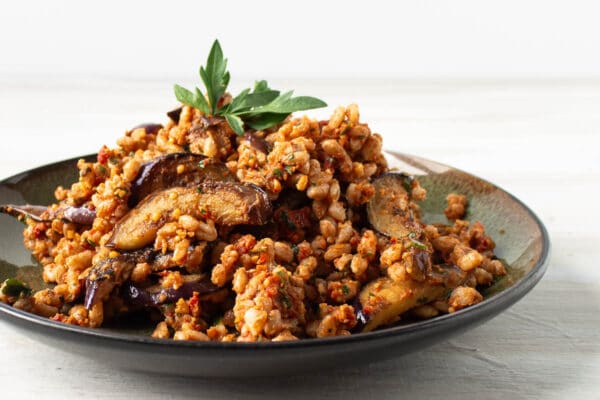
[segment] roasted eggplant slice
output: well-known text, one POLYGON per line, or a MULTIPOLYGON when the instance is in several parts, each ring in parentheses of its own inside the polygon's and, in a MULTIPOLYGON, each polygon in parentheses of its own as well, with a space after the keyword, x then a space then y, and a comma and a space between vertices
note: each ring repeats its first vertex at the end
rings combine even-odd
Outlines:
POLYGON ((17 217, 29 218, 37 222, 49 222, 55 219, 60 218, 79 225, 92 225, 96 215, 95 211, 83 206, 82 207, 66 206, 60 206, 56 209, 50 209, 46 206, 30 205, 9 205, 0 205, 0 212, 8 214, 17 217))
POLYGON ((196 186, 202 182, 213 181, 219 182, 220 181, 231 182, 238 181, 224 164, 215 159, 207 158, 199 154, 187 153, 171 153, 166 155, 155 158, 142 166, 136 178, 131 185, 131 193, 128 202, 129 207, 132 208, 148 195, 153 192, 177 186, 186 187, 196 186))
POLYGON ((46 206, 30 205, 16 205, 8 204, 6 205, 0 205, 0 212, 16 217, 29 218, 37 222, 44 222, 49 220, 47 216, 43 218, 43 214, 49 210, 46 206))
POLYGON ((140 262, 146 262, 152 258, 155 252, 150 249, 144 249, 146 250, 122 254, 115 257, 103 259, 97 264, 93 266, 87 276, 85 285, 86 293, 85 295, 84 306, 89 309, 95 304, 106 300, 113 289, 128 280, 134 267, 140 262))
POLYGON ((167 111, 167 116, 176 124, 180 123, 179 122, 180 116, 182 111, 182 107, 178 107, 178 108, 172 110, 168 112, 167 111))
POLYGON ((417 306, 442 298, 447 293, 464 282, 467 274, 458 267, 451 265, 440 265, 434 267, 427 279, 421 282, 410 280, 396 282, 388 277, 383 277, 375 280, 364 286, 359 295, 355 309, 357 313, 357 319, 362 327, 361 332, 371 331, 381 326, 392 323, 402 314, 417 306))
POLYGON ((112 236, 107 245, 120 250, 134 250, 142 248, 152 243, 159 228, 163 226, 171 217, 172 213, 176 210, 182 214, 187 214, 200 218, 210 217, 216 224, 224 226, 233 226, 242 224, 255 225, 263 225, 270 219, 272 211, 272 207, 267 195, 261 188, 252 184, 228 182, 205 182, 193 188, 176 187, 156 192, 148 196, 133 209, 128 212, 116 225, 112 236))
POLYGON ((370 224, 379 232, 388 236, 400 239, 407 237, 418 238, 421 236, 422 229, 419 223, 415 218, 413 211, 410 206, 410 177, 404 174, 398 173, 387 173, 376 179, 372 182, 375 190, 375 194, 367 204, 367 213, 370 224))
POLYGON ((86 207, 71 207, 69 206, 64 208, 60 217, 70 222, 80 225, 92 225, 96 217, 96 212, 86 207))
POLYGON ((248 144, 256 150, 266 154, 270 152, 272 147, 270 143, 263 138, 259 137, 252 132, 246 132, 243 138, 248 144))
POLYGON ((165 289, 159 284, 144 288, 137 286, 131 282, 126 284, 122 289, 123 296, 130 304, 146 307, 154 307, 162 304, 175 302, 180 298, 188 299, 196 292, 201 295, 215 292, 222 289, 211 283, 210 276, 203 274, 182 275, 184 282, 178 289, 165 289))
MULTIPOLYGON (((176 263, 173 259, 173 253, 164 253, 148 248, 140 250, 121 254, 115 257, 104 259, 91 268, 86 279, 86 293, 84 305, 89 308, 97 302, 106 300, 115 287, 119 287, 126 283, 137 263, 145 263, 149 264, 152 272, 157 272, 176 267, 186 267, 176 263)), ((193 291, 199 291, 202 285, 192 285, 193 291)), ((194 283, 192 281, 188 282, 186 277, 186 283, 194 283)), ((124 288, 126 292, 130 289, 124 288)), ((130 282, 129 286, 134 285, 130 282)))

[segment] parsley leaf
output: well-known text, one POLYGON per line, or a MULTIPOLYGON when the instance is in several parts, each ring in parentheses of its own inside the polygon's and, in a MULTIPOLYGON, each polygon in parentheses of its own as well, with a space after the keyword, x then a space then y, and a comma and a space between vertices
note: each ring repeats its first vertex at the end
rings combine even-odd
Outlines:
POLYGON ((218 103, 225 91, 229 82, 230 76, 229 72, 226 70, 227 64, 227 59, 224 59, 222 50, 218 40, 215 40, 211 48, 206 64, 207 64, 206 68, 201 65, 199 72, 201 78, 205 85, 207 91, 207 95, 211 109, 211 114, 216 114, 218 109, 218 103))
POLYGON ((328 105, 321 100, 310 96, 301 96, 293 97, 293 91, 289 91, 282 94, 277 90, 271 89, 265 80, 256 81, 252 90, 248 88, 240 92, 229 104, 219 105, 225 93, 230 80, 230 74, 227 70, 227 60, 217 39, 212 46, 206 62, 206 67, 200 66, 199 73, 206 90, 206 94, 196 87, 193 92, 178 85, 174 85, 174 92, 177 99, 182 103, 200 110, 205 115, 219 116, 225 119, 232 129, 237 135, 244 136, 245 126, 257 130, 266 129, 283 122, 292 112, 324 107, 328 105))

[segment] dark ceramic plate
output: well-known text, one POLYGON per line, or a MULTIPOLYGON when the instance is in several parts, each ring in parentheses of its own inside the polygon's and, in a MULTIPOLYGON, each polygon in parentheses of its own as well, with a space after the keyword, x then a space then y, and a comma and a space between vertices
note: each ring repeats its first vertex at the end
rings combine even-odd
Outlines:
MULTIPOLYGON (((531 290, 544 274, 547 264, 550 245, 548 235, 541 221, 520 201, 491 183, 445 165, 404 154, 388 153, 389 165, 419 176, 419 180, 428 191, 428 198, 422 205, 426 222, 447 222, 442 211, 445 206, 445 196, 452 191, 466 194, 470 201, 468 219, 481 220, 497 244, 496 253, 509 265, 508 274, 488 289, 483 302, 455 313, 423 321, 345 337, 284 342, 242 343, 184 342, 153 339, 125 326, 99 329, 90 329, 58 323, 0 304, 0 316, 25 333, 47 344, 118 368, 170 374, 206 376, 243 376, 284 374, 345 366, 396 357, 421 349, 483 323, 509 307, 531 290)), ((0 183, 0 203, 18 203, 49 204, 57 184, 68 185, 76 178, 76 158, 34 169, 6 179, 0 183)), ((0 280, 17 276, 36 288, 40 288, 40 270, 22 244, 22 223, 0 214, 0 280)))

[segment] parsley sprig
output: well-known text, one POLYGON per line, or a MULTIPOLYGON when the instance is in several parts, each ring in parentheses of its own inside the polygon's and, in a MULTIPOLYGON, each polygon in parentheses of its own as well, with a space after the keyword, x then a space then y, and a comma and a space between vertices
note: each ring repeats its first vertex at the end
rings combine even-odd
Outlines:
POLYGON ((293 91, 289 91, 282 94, 277 90, 271 89, 265 80, 256 81, 253 89, 244 89, 226 105, 220 104, 229 83, 230 75, 227 69, 227 59, 225 59, 219 41, 215 40, 210 51, 205 67, 201 65, 199 73, 206 90, 206 97, 197 86, 193 92, 176 84, 174 90, 176 98, 182 103, 200 110, 203 114, 223 117, 228 123, 236 134, 244 136, 245 126, 257 130, 263 130, 280 123, 293 112, 298 111, 319 108, 327 106, 322 100, 308 96, 301 96, 293 97, 293 91))

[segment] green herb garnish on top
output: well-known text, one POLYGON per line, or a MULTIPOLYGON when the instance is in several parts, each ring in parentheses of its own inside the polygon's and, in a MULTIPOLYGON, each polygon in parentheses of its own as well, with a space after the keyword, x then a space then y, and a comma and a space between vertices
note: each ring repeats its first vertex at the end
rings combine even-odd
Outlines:
POLYGON ((282 94, 278 91, 270 88, 265 80, 256 81, 253 89, 248 88, 242 91, 227 104, 221 104, 231 76, 227 70, 227 60, 223 56, 223 52, 217 39, 215 40, 210 51, 205 67, 201 65, 199 73, 206 89, 206 94, 202 93, 197 86, 193 92, 178 85, 174 86, 175 97, 182 103, 198 109, 206 116, 216 116, 223 117, 231 127, 234 132, 240 136, 244 135, 245 127, 257 130, 263 130, 280 123, 292 113, 298 111, 326 107, 326 103, 319 99, 307 96, 301 96, 293 97, 293 91, 289 91, 282 94))

